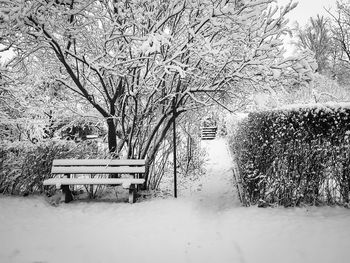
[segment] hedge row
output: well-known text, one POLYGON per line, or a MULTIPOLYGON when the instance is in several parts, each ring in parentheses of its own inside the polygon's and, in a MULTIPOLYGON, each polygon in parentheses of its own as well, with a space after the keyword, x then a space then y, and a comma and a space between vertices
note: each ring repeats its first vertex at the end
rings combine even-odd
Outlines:
POLYGON ((46 140, 35 144, 28 142, 20 142, 3 145, 0 150, 0 193, 7 194, 19 195, 38 194, 43 193, 44 189, 42 184, 43 180, 50 177, 51 168, 53 159, 66 158, 93 158, 100 155, 95 141, 88 141, 77 143, 72 141, 58 140, 46 140))
POLYGON ((240 123, 231 143, 232 148, 235 154, 242 181, 245 199, 246 203, 264 205, 275 204, 287 206, 330 204, 349 204, 350 179, 350 104, 327 104, 323 105, 296 106, 284 109, 253 113, 249 114, 247 118, 240 123))

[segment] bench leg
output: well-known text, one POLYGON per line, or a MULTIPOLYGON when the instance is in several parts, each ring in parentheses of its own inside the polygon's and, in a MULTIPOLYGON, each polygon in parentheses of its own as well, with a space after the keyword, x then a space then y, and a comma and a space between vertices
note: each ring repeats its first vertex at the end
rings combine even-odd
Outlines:
POLYGON ((61 187, 62 191, 65 195, 65 203, 68 203, 72 201, 73 200, 73 196, 70 190, 69 185, 62 185, 61 187))
MULTIPOLYGON (((65 195, 65 203, 68 203, 72 201, 73 200, 73 196, 71 190, 70 192, 70 188, 69 185, 62 185, 61 187, 62 191, 65 195)), ((64 175, 68 178, 71 178, 71 175, 70 174, 66 174, 64 175)))
POLYGON ((135 202, 135 188, 132 184, 129 189, 129 203, 132 204, 135 202))
POLYGON ((94 198, 94 186, 92 185, 90 185, 89 198, 92 199, 94 198))

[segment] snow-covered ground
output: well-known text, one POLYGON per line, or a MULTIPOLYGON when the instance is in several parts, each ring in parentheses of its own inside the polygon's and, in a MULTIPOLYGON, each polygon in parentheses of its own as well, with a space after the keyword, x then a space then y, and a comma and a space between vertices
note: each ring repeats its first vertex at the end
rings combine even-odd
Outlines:
POLYGON ((40 197, 21 198, 7 197, 0 197, 0 262, 8 263, 13 262, 126 262, 201 262, 224 262, 294 263, 311 262, 338 263, 349 262, 350 232, 350 210, 341 208, 273 208, 241 207, 237 201, 231 179, 230 160, 224 140, 203 142, 209 153, 207 173, 193 191, 183 192, 178 199, 158 199, 144 200, 135 204, 108 202, 92 202, 80 201, 53 207, 40 197))

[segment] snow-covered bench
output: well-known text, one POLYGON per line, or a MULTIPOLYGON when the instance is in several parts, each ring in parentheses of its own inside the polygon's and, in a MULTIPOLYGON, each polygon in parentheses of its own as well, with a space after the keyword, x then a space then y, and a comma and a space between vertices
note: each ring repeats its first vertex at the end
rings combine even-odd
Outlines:
POLYGON ((215 139, 217 131, 217 127, 215 126, 211 127, 201 127, 201 139, 204 140, 210 140, 215 139))
POLYGON ((69 188, 69 185, 122 185, 124 188, 129 190, 129 203, 135 203, 135 198, 136 186, 144 183, 145 179, 141 178, 145 171, 145 160, 141 159, 110 160, 106 159, 57 159, 53 161, 51 174, 55 175, 59 174, 65 177, 57 177, 44 180, 43 185, 55 185, 57 189, 62 189, 63 193, 65 193, 65 202, 69 202, 73 200, 72 194, 69 188), (131 174, 133 178, 79 178, 71 177, 72 173, 73 175, 80 174, 87 174, 91 175, 102 174, 131 174))

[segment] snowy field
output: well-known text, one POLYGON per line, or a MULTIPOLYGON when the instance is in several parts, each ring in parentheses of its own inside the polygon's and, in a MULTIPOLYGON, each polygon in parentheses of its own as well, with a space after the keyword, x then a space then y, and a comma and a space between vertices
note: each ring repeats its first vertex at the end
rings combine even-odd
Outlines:
POLYGON ((158 199, 144 200, 135 204, 108 202, 94 202, 80 201, 53 207, 40 197, 21 198, 7 197, 0 197, 0 263, 21 262, 38 263, 49 262, 140 262, 144 263, 171 262, 214 262, 279 263, 290 262, 335 263, 350 262, 348 251, 350 247, 350 210, 341 208, 260 208, 254 207, 246 208, 240 207, 235 195, 231 180, 230 159, 224 140, 204 142, 209 154, 207 173, 193 191, 182 192, 178 199, 158 199))

